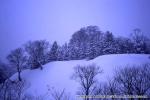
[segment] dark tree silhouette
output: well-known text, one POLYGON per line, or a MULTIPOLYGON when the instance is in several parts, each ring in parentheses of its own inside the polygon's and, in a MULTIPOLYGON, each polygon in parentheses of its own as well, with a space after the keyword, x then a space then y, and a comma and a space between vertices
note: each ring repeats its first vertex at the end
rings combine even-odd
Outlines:
MULTIPOLYGON (((120 69, 117 71, 116 72, 114 79, 118 84, 117 86, 119 86, 120 91, 121 89, 120 93, 122 94, 129 95, 138 95, 142 96, 145 95, 150 96, 150 64, 143 64, 145 65, 138 66, 136 65, 132 66, 128 66, 124 68, 120 69)), ((138 98, 138 100, 144 100, 146 99, 138 98)), ((132 97, 131 100, 134 100, 132 97)))
MULTIPOLYGON (((95 87, 96 81, 97 83, 96 78, 96 76, 100 73, 102 73, 102 70, 97 66, 93 64, 85 66, 80 65, 76 66, 74 70, 75 71, 72 77, 73 79, 77 80, 80 84, 81 87, 80 94, 87 96, 90 96, 88 95, 92 94, 92 92, 95 87)), ((85 97, 85 100, 89 100, 89 98, 87 97, 85 97)))
POLYGON ((12 51, 11 52, 7 57, 8 60, 12 66, 16 67, 18 73, 18 77, 19 81, 23 80, 21 78, 21 72, 23 68, 24 67, 25 67, 27 59, 24 53, 25 53, 23 49, 21 48, 17 48, 19 49, 16 49, 12 51))
POLYGON ((4 63, 0 61, 0 84, 4 83, 5 81, 9 76, 7 70, 6 70, 8 66, 4 63))

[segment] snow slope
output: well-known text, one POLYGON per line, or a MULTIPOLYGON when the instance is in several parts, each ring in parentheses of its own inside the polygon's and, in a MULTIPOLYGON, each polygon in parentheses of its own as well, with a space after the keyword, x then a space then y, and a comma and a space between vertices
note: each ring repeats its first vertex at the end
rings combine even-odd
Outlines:
MULTIPOLYGON (((22 73, 22 78, 24 79, 30 84, 28 89, 25 91, 28 93, 36 96, 39 95, 46 95, 48 92, 48 87, 53 88, 53 86, 56 90, 60 90, 65 89, 66 92, 70 94, 70 96, 75 96, 79 86, 77 81, 71 79, 72 74, 74 70, 73 69, 75 66, 80 64, 81 65, 91 64, 95 63, 96 65, 100 66, 103 71, 103 73, 97 77, 99 81, 105 81, 112 76, 114 71, 117 67, 121 67, 121 66, 137 64, 138 65, 146 63, 150 63, 149 55, 147 55, 141 54, 143 55, 137 54, 111 54, 113 55, 108 55, 100 56, 92 60, 86 61, 88 60, 80 60, 62 61, 58 61, 49 63, 43 66, 44 67, 43 70, 38 69, 32 70, 24 70, 22 73)), ((16 78, 17 73, 11 77, 12 79, 16 78)))

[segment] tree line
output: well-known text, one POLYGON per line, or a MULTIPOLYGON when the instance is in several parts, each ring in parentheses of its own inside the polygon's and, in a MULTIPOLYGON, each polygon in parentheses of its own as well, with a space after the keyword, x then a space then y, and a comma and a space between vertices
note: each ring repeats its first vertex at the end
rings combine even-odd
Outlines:
MULTIPOLYGON (((18 73, 18 78, 21 82, 21 78, 20 74, 22 70, 22 69, 29 68, 33 69, 38 68, 43 69, 43 65, 52 61, 76 60, 83 59, 88 59, 88 60, 96 58, 97 56, 109 54, 125 54, 123 53, 149 54, 150 52, 150 39, 145 36, 144 35, 140 29, 135 29, 130 37, 116 37, 112 34, 113 33, 108 31, 106 32, 102 32, 99 28, 98 26, 88 26, 82 28, 74 33, 71 38, 69 42, 64 44, 65 45, 60 45, 55 41, 51 45, 48 41, 44 40, 29 41, 23 45, 23 46, 11 51, 6 58, 8 59, 9 64, 5 64, 1 62, 1 69, 5 69, 2 67, 7 66, 13 66, 18 73)), ((2 81, 4 76, 0 76, 2 77, 2 81)))

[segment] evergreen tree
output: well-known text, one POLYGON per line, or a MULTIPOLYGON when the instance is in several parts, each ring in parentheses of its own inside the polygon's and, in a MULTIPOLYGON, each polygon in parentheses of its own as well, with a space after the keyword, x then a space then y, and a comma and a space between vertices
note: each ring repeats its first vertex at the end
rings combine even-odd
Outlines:
POLYGON ((63 61, 64 59, 64 52, 62 48, 63 47, 59 47, 57 51, 58 55, 57 53, 57 60, 59 61, 63 61))
POLYGON ((112 33, 108 31, 107 31, 104 36, 104 41, 103 50, 103 54, 113 54, 115 52, 114 43, 114 37, 112 33))
POLYGON ((56 61, 58 56, 58 45, 56 41, 55 41, 52 46, 49 54, 49 61, 56 61))
POLYGON ((64 45, 59 47, 58 49, 58 53, 57 60, 61 61, 64 60, 69 60, 69 51, 68 44, 66 42, 64 45))
POLYGON ((78 49, 79 51, 79 49, 73 45, 69 45, 69 56, 70 60, 74 60, 79 59, 78 55, 79 56, 78 52, 79 53, 78 49))
POLYGON ((90 41, 88 48, 87 52, 88 50, 87 54, 89 59, 92 59, 96 57, 96 46, 93 41, 90 41))
POLYGON ((64 61, 65 60, 69 60, 69 48, 67 43, 66 43, 62 46, 63 56, 64 61))

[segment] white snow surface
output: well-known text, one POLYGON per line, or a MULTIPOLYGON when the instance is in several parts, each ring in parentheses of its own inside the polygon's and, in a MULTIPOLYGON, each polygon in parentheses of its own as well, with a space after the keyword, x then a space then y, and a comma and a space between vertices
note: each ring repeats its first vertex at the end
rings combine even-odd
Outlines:
MULTIPOLYGON (((123 67, 127 65, 139 65, 147 63, 150 63, 150 59, 149 57, 150 55, 142 54, 113 54, 111 55, 106 55, 100 56, 92 60, 79 60, 63 61, 59 61, 51 62, 43 66, 43 70, 37 69, 31 70, 29 69, 22 71, 21 77, 27 82, 29 86, 25 92, 29 94, 31 94, 35 96, 46 95, 48 92, 48 87, 50 88, 54 88, 57 90, 61 90, 61 92, 64 88, 67 94, 68 92, 71 97, 75 96, 79 86, 78 82, 72 79, 71 78, 72 75, 74 71, 74 67, 77 65, 82 65, 93 64, 93 63, 100 67, 103 71, 104 72, 97 77, 97 78, 99 82, 107 81, 107 79, 111 78, 113 74, 115 69, 119 67, 123 67)), ((17 79, 17 73, 10 78, 13 79, 17 79)))

